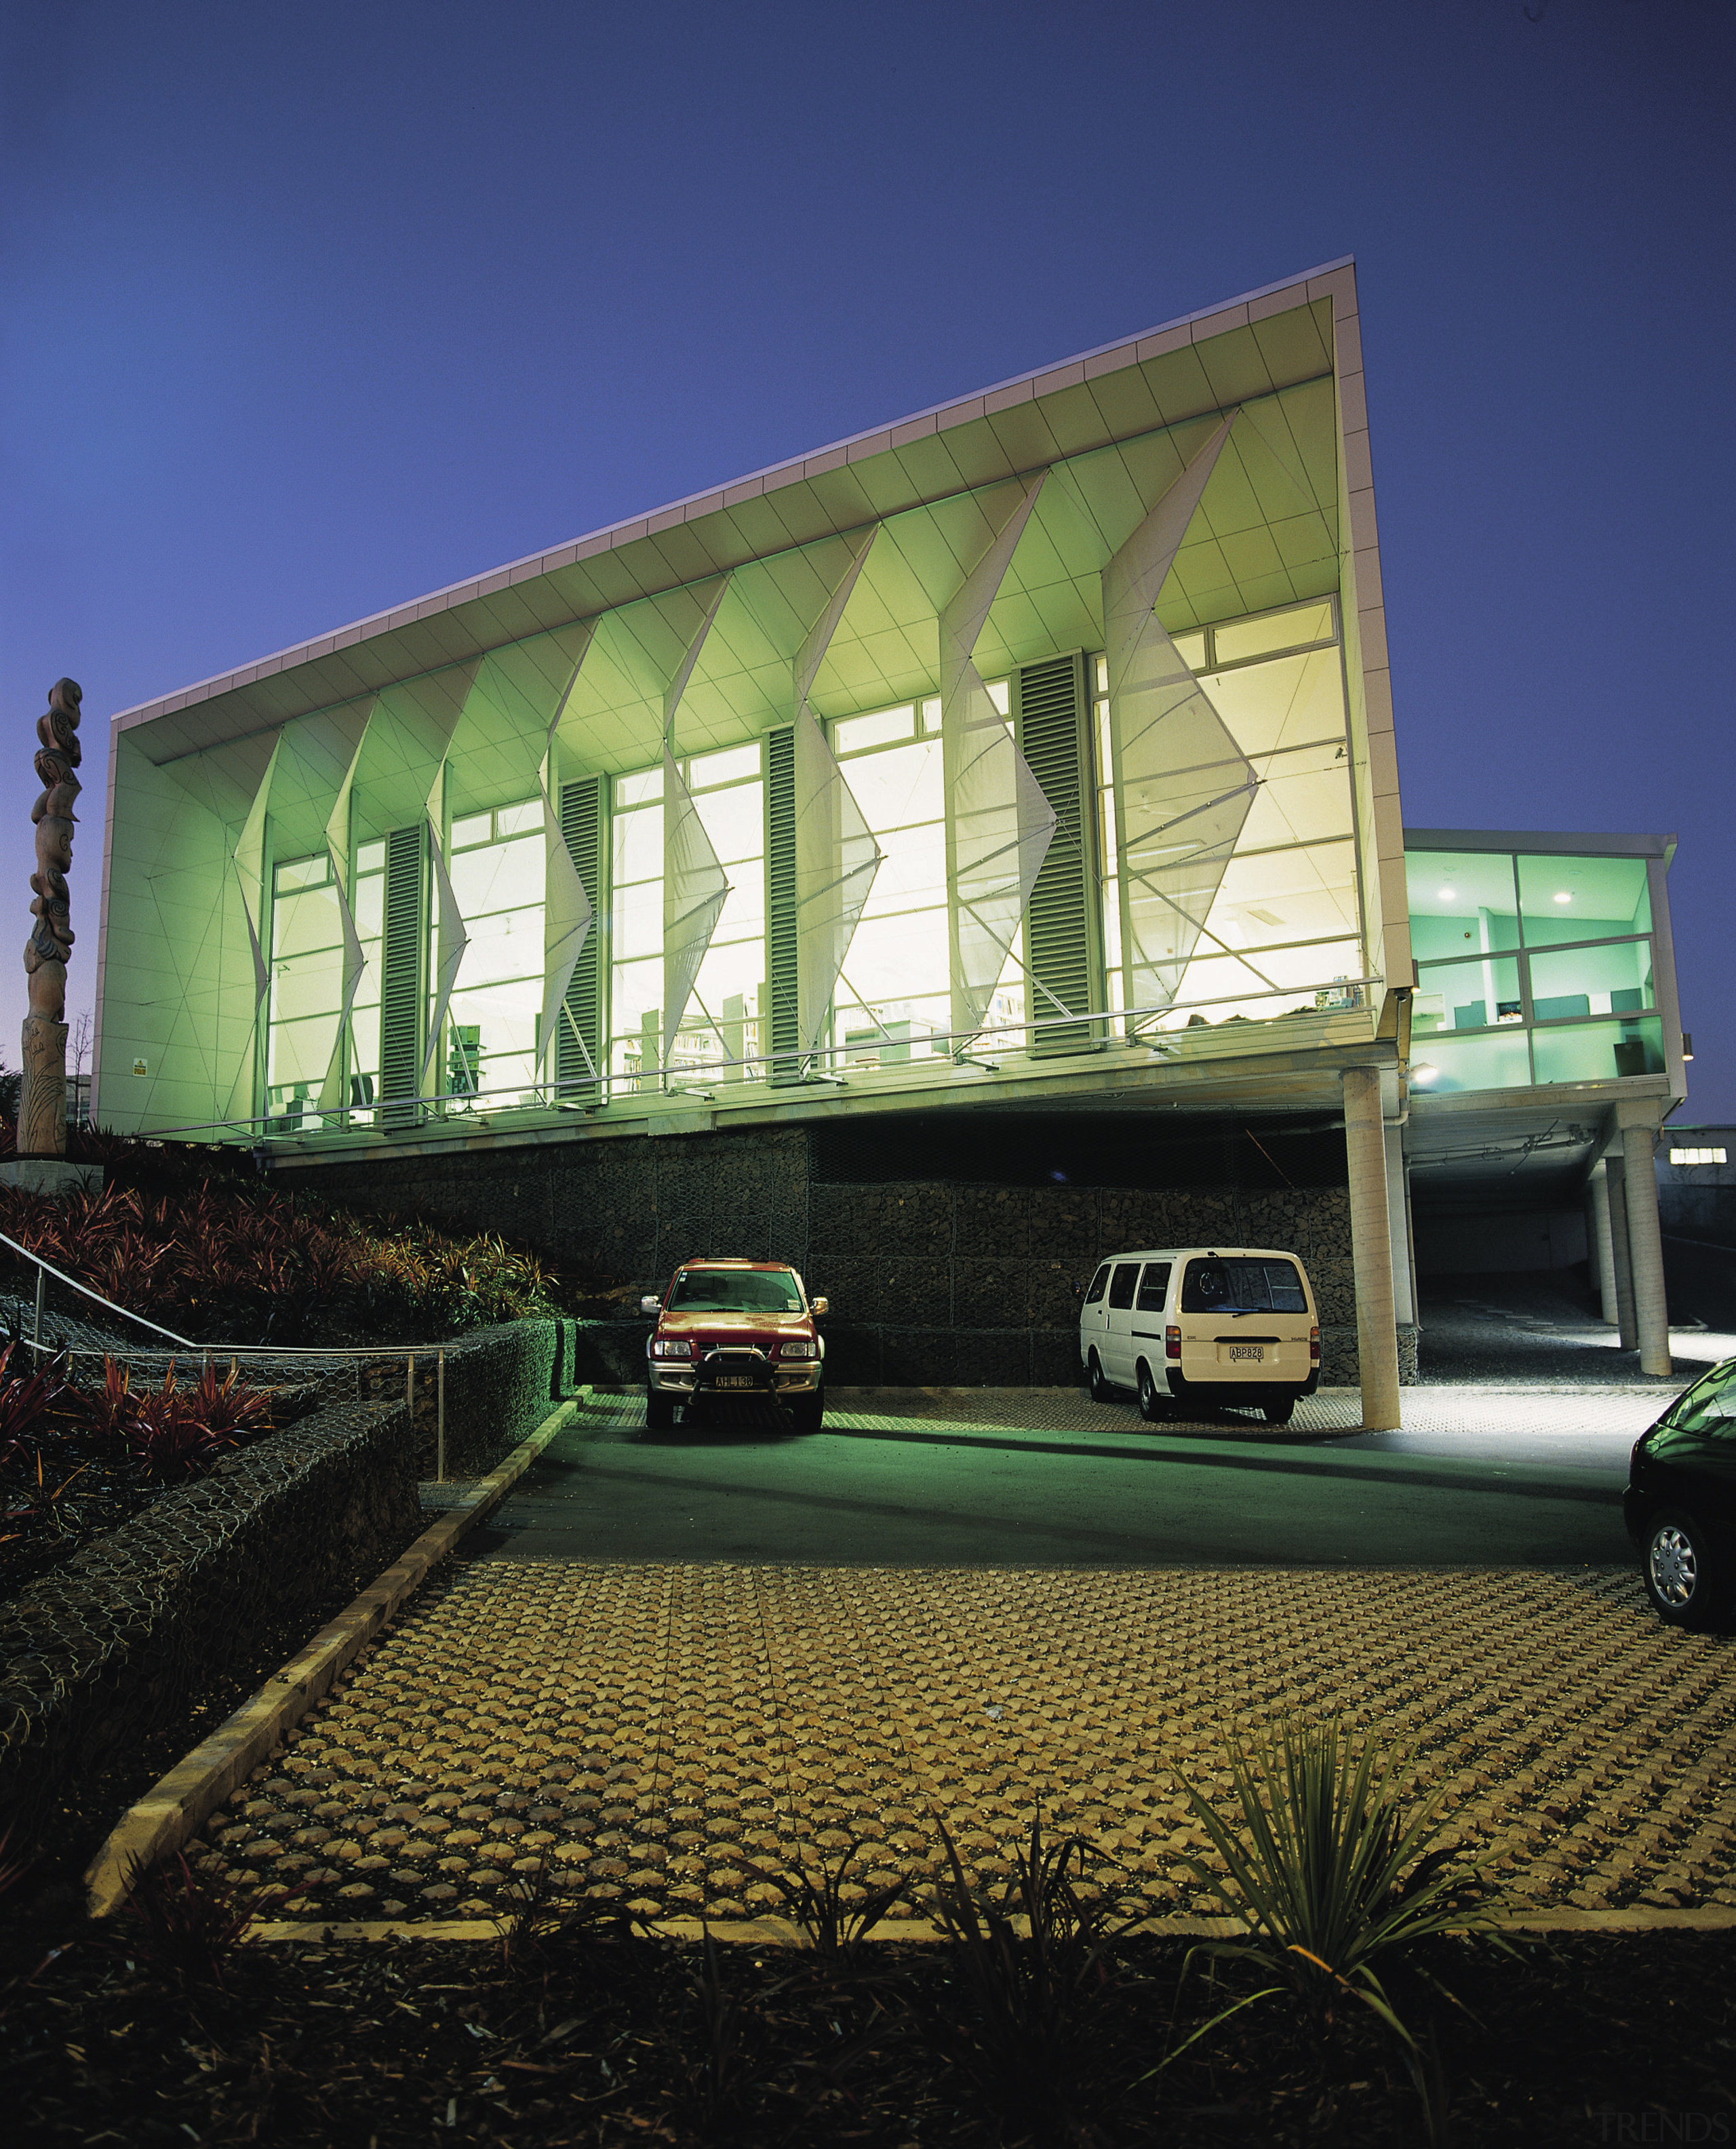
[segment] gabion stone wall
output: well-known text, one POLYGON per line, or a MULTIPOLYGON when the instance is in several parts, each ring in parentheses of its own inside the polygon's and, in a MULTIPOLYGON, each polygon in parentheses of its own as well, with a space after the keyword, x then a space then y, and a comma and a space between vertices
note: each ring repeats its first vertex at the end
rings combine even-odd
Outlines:
MULTIPOLYGON (((482 1475, 540 1423, 551 1404, 592 1375, 576 1369, 575 1336, 580 1324, 566 1317, 518 1321, 479 1331, 416 1353, 413 1376, 417 1475, 426 1481, 437 1476, 439 1356, 445 1357, 445 1464, 448 1478, 482 1475)), ((410 1371, 404 1358, 364 1358, 361 1371, 365 1394, 380 1401, 404 1400, 410 1390, 410 1371)))
POLYGON ((0 1608, 0 1824, 14 1823, 23 1842, 37 1842, 74 1787, 110 1768, 183 1717, 204 1689, 253 1662, 261 1638, 300 1609, 312 1620, 336 1589, 360 1589, 400 1555, 424 1525, 417 1497, 414 1435, 404 1407, 345 1402, 328 1407, 229 1457, 208 1479, 168 1492, 150 1508, 84 1549, 0 1608))
MULTIPOLYGON (((1358 1377, 1349 1207, 1343 1187, 1302 1187, 1273 1192, 969 1185, 923 1179, 900 1184, 829 1184, 811 1175, 807 1133, 798 1129, 549 1142, 487 1153, 346 1160, 341 1165, 279 1170, 286 1187, 308 1186, 350 1201, 410 1208, 453 1225, 501 1231, 560 1261, 592 1262, 620 1280, 660 1291, 681 1261, 707 1254, 791 1261, 833 1307, 826 1326, 828 1378, 848 1385, 1066 1385, 1076 1380, 1076 1291, 1103 1256, 1146 1246, 1237 1243, 1292 1247, 1306 1263, 1321 1307, 1324 1382, 1347 1385, 1358 1377)), ((643 1354, 586 1328, 579 1337, 581 1379, 642 1378, 643 1354)), ((1415 1330, 1400 1334, 1401 1378, 1416 1379, 1415 1330)))

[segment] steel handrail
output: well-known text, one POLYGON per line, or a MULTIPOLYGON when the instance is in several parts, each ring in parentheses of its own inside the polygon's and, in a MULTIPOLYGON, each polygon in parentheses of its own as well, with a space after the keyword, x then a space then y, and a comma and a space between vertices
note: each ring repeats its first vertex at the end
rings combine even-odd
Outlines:
MULTIPOLYGON (((93 1304, 147 1329, 185 1351, 199 1354, 205 1361, 227 1354, 233 1361, 244 1356, 283 1358, 338 1358, 357 1361, 373 1357, 403 1356, 406 1361, 405 1406, 414 1413, 415 1357, 431 1356, 435 1358, 436 1482, 445 1482, 445 1361, 447 1346, 376 1344, 362 1346, 275 1346, 269 1345, 194 1342, 106 1298, 61 1271, 30 1249, 0 1232, 0 1244, 35 1266, 38 1275, 30 1348, 34 1354, 51 1348, 41 1341, 43 1276, 51 1276, 93 1304)), ((114 1356, 107 1346, 74 1345, 63 1347, 68 1356, 114 1356)))
MULTIPOLYGON (((167 1338, 179 1348, 211 1356, 252 1354, 283 1357, 301 1356, 322 1357, 412 1356, 450 1347, 445 1345, 371 1343, 364 1346, 297 1346, 219 1341, 199 1342, 184 1337, 106 1298, 61 1271, 34 1251, 0 1232, 0 1244, 22 1256, 43 1272, 70 1287, 93 1303, 167 1338)), ((94 1349, 98 1346, 76 1346, 75 1350, 94 1349)))
MULTIPOLYGON (((808 1051, 782 1049, 625 1076, 603 1072, 482 1090, 438 1092, 415 1097, 385 1098, 321 1110, 315 1103, 305 1118, 325 1122, 395 1114, 417 1125, 434 1107, 453 1104, 472 1106, 486 1098, 511 1095, 516 1102, 492 1108, 496 1111, 559 1111, 576 1093, 600 1090, 608 1103, 616 1085, 632 1084, 632 1096, 682 1093, 642 1086, 648 1081, 662 1084, 674 1076, 702 1085, 724 1069, 841 1059, 850 1067, 849 1052, 875 1049, 871 1042, 854 1048, 833 1044, 808 1051), (522 1101, 527 1089, 553 1093, 528 1104, 522 1101)), ((1241 991, 1157 1007, 1109 1009, 1027 1018, 961 1030, 929 1033, 918 1041, 929 1045, 980 1039, 1054 1028, 1149 1023, 1159 1016, 1269 998, 1292 999, 1311 992, 1359 989, 1383 984, 1381 975, 1328 979, 1255 993, 1241 991)), ((233 1130, 264 1129, 267 1139, 289 1115, 280 1109, 243 1118, 143 1130, 138 1139, 159 1139, 233 1130)), ((1132 1049, 1150 1050, 1174 1033, 1145 1029, 1131 1032, 1126 1041, 1132 1049)), ((1324 1015, 1354 1011, 1341 1005, 1307 1010, 1324 1015)), ((958 1053, 932 1055, 958 1064, 958 1053)), ((350 1133, 349 1125, 333 1130, 322 1125, 317 1131, 350 1133)))

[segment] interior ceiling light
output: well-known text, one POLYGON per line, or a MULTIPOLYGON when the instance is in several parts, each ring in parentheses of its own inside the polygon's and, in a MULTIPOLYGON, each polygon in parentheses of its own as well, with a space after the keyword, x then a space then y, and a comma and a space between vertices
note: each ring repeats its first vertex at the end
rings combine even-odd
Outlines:
POLYGON ((1557 892, 1553 897, 1553 901, 1558 904, 1563 904, 1570 903, 1572 898, 1570 892, 1557 892))
POLYGON ((1438 899, 1452 901, 1457 899, 1457 893, 1455 889, 1447 887, 1443 887, 1437 890, 1438 899))
POLYGON ((1439 1071, 1434 1065, 1426 1063, 1419 1063, 1411 1067, 1410 1075, 1412 1083, 1425 1083, 1433 1079, 1439 1071))

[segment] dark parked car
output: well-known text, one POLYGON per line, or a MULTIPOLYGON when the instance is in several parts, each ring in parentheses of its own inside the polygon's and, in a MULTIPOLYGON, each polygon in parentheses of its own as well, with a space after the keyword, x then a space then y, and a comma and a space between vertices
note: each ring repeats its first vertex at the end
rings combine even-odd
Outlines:
POLYGON ((1643 1579, 1654 1606, 1665 1622, 1693 1628, 1706 1625, 1729 1603, 1732 1581, 1736 1578, 1736 1357, 1716 1365, 1684 1392, 1636 1442, 1630 1459, 1630 1477, 1623 1503, 1626 1524, 1640 1550, 1643 1579))

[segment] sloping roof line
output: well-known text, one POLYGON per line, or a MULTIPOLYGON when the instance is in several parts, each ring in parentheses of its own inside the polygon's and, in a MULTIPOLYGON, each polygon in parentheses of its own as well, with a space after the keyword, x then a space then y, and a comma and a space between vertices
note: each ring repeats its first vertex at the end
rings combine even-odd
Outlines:
POLYGON ((1169 320, 1134 335, 1123 337, 798 455, 697 493, 390 607, 114 714, 113 726, 126 730, 332 652, 335 643, 353 643, 479 597, 486 583, 499 587, 504 577, 514 582, 576 564, 577 560, 643 537, 652 527, 716 511, 748 486, 764 490, 772 480, 799 481, 808 466, 877 440, 890 446, 893 435, 933 421, 931 430, 981 415, 985 399, 1029 386, 1035 395, 1066 385, 1061 377, 1102 357, 1122 355, 1130 366, 1152 355, 1143 346, 1202 322, 1214 322, 1266 297, 1294 291, 1303 304, 1312 280, 1355 264, 1347 254, 1169 320))

